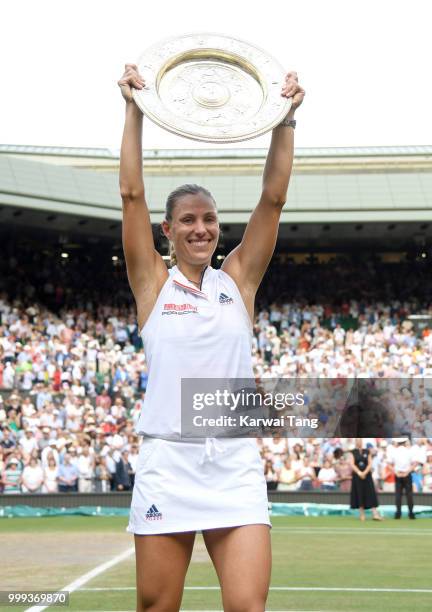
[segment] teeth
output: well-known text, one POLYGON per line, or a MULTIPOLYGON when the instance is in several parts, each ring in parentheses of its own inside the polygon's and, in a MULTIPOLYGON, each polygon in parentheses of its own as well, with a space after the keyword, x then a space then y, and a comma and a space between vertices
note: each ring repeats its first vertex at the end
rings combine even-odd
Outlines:
POLYGON ((194 244, 198 246, 202 246, 206 245, 209 241, 190 241, 191 244, 194 244))

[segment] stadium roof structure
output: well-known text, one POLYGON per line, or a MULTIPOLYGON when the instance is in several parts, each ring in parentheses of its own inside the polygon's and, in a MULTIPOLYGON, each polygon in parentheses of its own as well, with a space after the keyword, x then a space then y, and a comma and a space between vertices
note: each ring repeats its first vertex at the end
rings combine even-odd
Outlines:
MULTIPOLYGON (((394 156, 432 155, 432 146, 423 145, 422 146, 356 147, 317 147, 296 149, 296 157, 335 157, 394 156)), ((262 148, 235 148, 227 149, 220 148, 212 149, 143 149, 143 159, 182 159, 203 158, 207 159, 224 158, 265 158, 267 150, 262 148)), ((94 158, 100 158, 119 159, 120 149, 103 148, 61 147, 26 145, 16 145, 0 144, 0 154, 36 155, 94 158)))
MULTIPOLYGON (((289 188, 288 201, 282 214, 280 235, 289 232, 288 228, 308 226, 307 232, 316 238, 324 226, 334 228, 336 233, 343 223, 356 237, 364 224, 392 224, 395 237, 404 223, 419 223, 418 231, 427 232, 424 224, 432 223, 432 146, 410 146, 406 147, 361 147, 296 149, 293 174, 289 188)), ((117 232, 121 218, 121 202, 118 184, 119 151, 103 148, 47 147, 15 145, 0 145, 0 218, 11 223, 70 230, 79 227, 92 231, 117 232)), ((260 195, 262 172, 266 154, 266 149, 210 149, 143 150, 143 160, 146 194, 153 220, 157 224, 163 219, 165 201, 169 192, 180 184, 193 182, 204 185, 213 193, 217 202, 221 222, 233 228, 244 226, 260 195)), ((237 238, 234 229, 231 237, 237 238)))

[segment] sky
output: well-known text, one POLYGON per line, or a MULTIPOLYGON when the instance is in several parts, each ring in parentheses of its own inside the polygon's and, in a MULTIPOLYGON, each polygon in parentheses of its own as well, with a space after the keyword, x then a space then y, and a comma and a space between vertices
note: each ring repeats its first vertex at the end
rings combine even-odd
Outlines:
MULTIPOLYGON (((127 62, 135 63, 147 47, 167 37, 193 32, 215 32, 246 40, 268 51, 288 70, 296 70, 306 93, 304 102, 297 112, 296 147, 423 145, 432 145, 432 103, 430 31, 432 4, 429 0, 271 0, 257 2, 242 0, 140 0, 2 0, 2 33, 0 39, 1 108, 0 119, 0 144, 12 144, 119 148, 124 120, 124 103, 117 84, 127 62)), ((218 148, 222 145, 201 143, 170 134, 146 119, 144 123, 143 148, 218 148)), ((265 136, 226 147, 267 147, 270 138, 265 136)))

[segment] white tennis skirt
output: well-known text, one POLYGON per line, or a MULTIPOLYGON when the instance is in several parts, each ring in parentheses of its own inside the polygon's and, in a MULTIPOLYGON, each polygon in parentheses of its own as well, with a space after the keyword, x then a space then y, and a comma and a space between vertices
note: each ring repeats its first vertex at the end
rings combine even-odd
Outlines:
POLYGON ((271 526, 269 518, 267 492, 262 463, 255 439, 219 439, 209 438, 202 442, 180 442, 144 437, 140 449, 127 531, 136 534, 157 534, 196 531, 253 524, 265 524, 271 526))

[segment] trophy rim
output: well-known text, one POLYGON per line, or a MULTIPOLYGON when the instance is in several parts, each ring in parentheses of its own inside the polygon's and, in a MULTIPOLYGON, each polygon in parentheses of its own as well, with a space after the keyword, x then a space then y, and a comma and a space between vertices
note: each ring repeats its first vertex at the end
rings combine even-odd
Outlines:
POLYGON ((279 93, 286 73, 279 61, 260 47, 243 39, 214 32, 190 32, 185 34, 167 37, 149 46, 140 56, 137 62, 139 70, 146 82, 146 87, 142 90, 132 88, 133 99, 144 115, 160 127, 178 136, 197 141, 217 144, 234 143, 254 139, 267 133, 279 124, 288 113, 292 105, 292 98, 285 98, 279 93), (191 131, 185 120, 165 108, 158 94, 158 87, 164 75, 175 64, 175 60, 192 53, 198 53, 199 49, 209 52, 224 54, 231 58, 236 58, 241 69, 252 74, 265 93, 262 108, 271 104, 276 107, 268 120, 264 120, 258 125, 250 119, 239 123, 240 128, 233 133, 214 134, 211 126, 202 126, 204 131, 191 131), (223 45, 203 44, 206 39, 216 39, 220 44, 227 40, 230 45, 238 45, 246 49, 248 54, 253 56, 252 60, 239 52, 224 49, 223 45), (177 53, 163 54, 163 48, 177 42, 180 49, 177 53), (203 39, 197 47, 182 47, 182 43, 191 39, 203 39), (244 69, 247 64, 250 70, 244 69), (269 78, 274 79, 269 83, 269 78))

